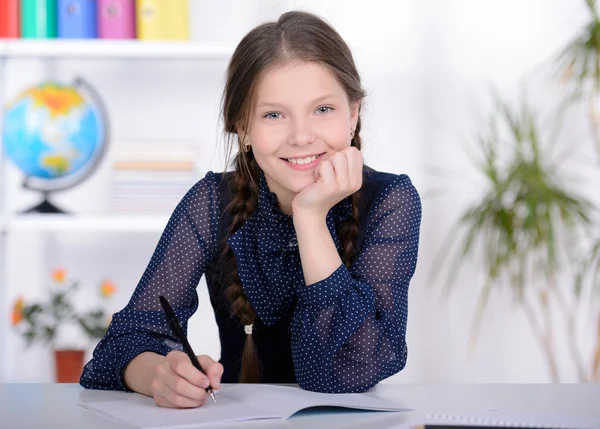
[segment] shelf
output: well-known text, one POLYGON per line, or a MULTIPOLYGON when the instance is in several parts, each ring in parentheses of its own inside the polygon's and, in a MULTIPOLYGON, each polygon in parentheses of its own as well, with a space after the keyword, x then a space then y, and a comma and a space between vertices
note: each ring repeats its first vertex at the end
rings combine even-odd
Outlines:
POLYGON ((228 60, 233 53, 234 47, 226 44, 185 41, 146 41, 142 40, 68 39, 29 39, 5 40, 0 39, 0 57, 11 58, 42 58, 129 59, 181 59, 204 60, 228 60))
POLYGON ((15 217, 0 223, 0 231, 11 232, 21 231, 60 232, 102 232, 125 233, 159 233, 163 231, 168 221, 168 216, 152 215, 154 216, 114 215, 99 216, 79 215, 29 214, 15 217))

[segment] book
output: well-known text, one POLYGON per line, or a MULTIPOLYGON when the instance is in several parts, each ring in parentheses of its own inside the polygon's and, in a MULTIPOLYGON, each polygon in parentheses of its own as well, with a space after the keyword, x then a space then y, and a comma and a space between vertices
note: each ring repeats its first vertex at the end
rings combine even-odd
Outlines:
POLYGON ((449 413, 431 413, 426 415, 422 421, 414 421, 392 429, 439 429, 443 428, 452 429, 463 428, 467 429, 484 428, 534 428, 557 429, 600 429, 600 419, 589 416, 560 414, 560 413, 517 411, 499 411, 493 411, 447 414, 449 413))
POLYGON ((136 37, 135 22, 135 0, 98 0, 98 34, 100 39, 133 39, 136 37))
POLYGON ((19 38, 19 0, 0 0, 0 38, 19 38))
POLYGON ((57 5, 56 0, 21 0, 20 4, 21 38, 55 38, 57 35, 57 5))
POLYGON ((189 40, 189 9, 188 0, 169 0, 169 2, 165 2, 161 0, 136 0, 136 28, 137 38, 141 40, 189 40))
POLYGON ((257 420, 287 419, 300 411, 315 407, 331 407, 373 411, 398 412, 411 411, 393 403, 369 394, 328 394, 307 391, 295 386, 289 386, 262 384, 224 384, 216 393, 216 404, 209 400, 202 407, 189 409, 175 409, 158 407, 152 398, 135 393, 127 393, 120 396, 121 401, 103 391, 84 391, 80 396, 79 405, 95 414, 142 429, 198 427, 205 426, 212 427, 217 424, 257 420))
POLYGON ((96 0, 58 0, 58 38, 67 38, 92 39, 97 37, 97 7, 96 0))

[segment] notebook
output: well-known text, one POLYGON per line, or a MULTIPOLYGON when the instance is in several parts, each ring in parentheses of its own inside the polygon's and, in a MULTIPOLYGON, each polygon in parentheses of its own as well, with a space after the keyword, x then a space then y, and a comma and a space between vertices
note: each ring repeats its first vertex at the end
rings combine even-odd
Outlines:
POLYGON ((299 411, 315 407, 337 407, 360 410, 396 412, 412 411, 370 394, 328 394, 307 391, 295 386, 286 386, 262 384, 232 384, 223 386, 216 394, 216 404, 209 399, 202 407, 191 409, 173 409, 158 407, 152 398, 135 393, 131 393, 120 396, 118 400, 105 396, 106 400, 102 400, 102 394, 108 392, 94 391, 83 391, 79 401, 79 405, 94 413, 109 419, 125 423, 134 427, 146 429, 157 428, 185 428, 253 420, 287 419, 299 411))
POLYGON ((560 414, 556 413, 500 411, 489 411, 485 412, 471 412, 467 414, 454 414, 432 413, 425 416, 423 420, 399 426, 393 429, 425 428, 430 427, 465 428, 502 428, 506 427, 519 428, 571 429, 600 429, 600 419, 589 416, 560 414))

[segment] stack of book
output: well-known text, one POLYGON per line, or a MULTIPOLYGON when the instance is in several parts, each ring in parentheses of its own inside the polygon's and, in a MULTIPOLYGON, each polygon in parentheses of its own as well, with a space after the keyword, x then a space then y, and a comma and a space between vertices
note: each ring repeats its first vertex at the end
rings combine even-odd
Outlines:
POLYGON ((185 194, 199 179, 199 173, 197 163, 199 152, 198 146, 188 142, 167 142, 163 141, 155 142, 146 141, 142 142, 116 142, 111 150, 110 199, 110 211, 117 214, 170 214, 185 194))
POLYGON ((189 40, 189 0, 0 0, 0 38, 47 39, 130 39, 151 40, 189 40))

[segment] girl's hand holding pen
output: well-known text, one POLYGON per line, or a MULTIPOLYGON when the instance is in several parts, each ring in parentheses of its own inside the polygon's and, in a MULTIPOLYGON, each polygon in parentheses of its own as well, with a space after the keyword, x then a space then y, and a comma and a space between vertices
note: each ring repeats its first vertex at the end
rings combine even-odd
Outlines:
POLYGON ((194 367, 186 353, 174 350, 168 353, 166 357, 158 367, 152 385, 152 395, 156 404, 161 407, 170 408, 194 408, 202 406, 209 396, 205 389, 210 385, 217 391, 220 387, 220 381, 224 370, 223 366, 206 355, 198 356, 199 361, 207 376, 194 367))

